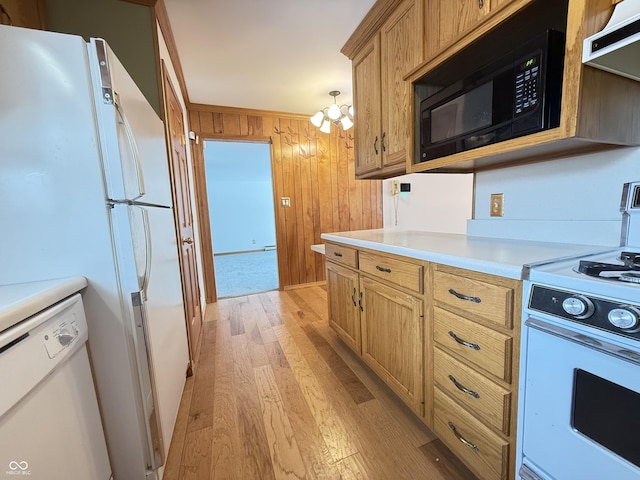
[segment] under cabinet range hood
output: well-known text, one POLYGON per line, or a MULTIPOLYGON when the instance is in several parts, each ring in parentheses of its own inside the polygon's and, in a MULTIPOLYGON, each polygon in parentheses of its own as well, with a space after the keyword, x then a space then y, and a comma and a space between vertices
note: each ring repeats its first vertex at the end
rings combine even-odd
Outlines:
POLYGON ((640 0, 624 0, 617 4, 610 20, 603 30, 585 39, 583 47, 583 63, 636 80, 640 82, 640 0))

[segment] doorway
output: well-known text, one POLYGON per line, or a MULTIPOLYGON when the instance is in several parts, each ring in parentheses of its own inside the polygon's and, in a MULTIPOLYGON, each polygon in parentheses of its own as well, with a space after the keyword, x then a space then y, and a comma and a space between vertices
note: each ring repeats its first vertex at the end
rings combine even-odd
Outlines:
POLYGON ((251 142, 207 140, 204 145, 204 161, 214 263, 216 291, 218 298, 232 297, 279 289, 277 261, 275 220, 270 144, 251 142))

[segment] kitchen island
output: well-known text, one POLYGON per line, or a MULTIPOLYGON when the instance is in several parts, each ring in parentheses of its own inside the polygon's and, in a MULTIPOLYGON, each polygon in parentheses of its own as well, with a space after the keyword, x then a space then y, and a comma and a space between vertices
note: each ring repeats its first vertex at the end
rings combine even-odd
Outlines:
POLYGON ((529 268, 549 262, 594 252, 610 250, 614 247, 509 240, 427 232, 381 229, 321 234, 325 244, 329 324, 340 337, 480 479, 515 479, 515 450, 522 300, 522 280, 527 278, 529 268))

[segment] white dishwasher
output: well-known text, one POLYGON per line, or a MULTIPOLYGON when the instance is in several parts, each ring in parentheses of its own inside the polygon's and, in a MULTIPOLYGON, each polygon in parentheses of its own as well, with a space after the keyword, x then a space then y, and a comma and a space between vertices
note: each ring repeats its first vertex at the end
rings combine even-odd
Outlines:
POLYGON ((48 480, 108 480, 112 477, 86 345, 88 336, 87 327, 81 296, 76 294, 0 332, 0 476, 48 480))

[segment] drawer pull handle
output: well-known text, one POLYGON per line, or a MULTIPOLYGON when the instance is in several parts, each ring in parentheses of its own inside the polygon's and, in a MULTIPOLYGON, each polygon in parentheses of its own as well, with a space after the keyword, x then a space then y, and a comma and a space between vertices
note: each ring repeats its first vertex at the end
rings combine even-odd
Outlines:
POLYGON ((389 273, 391 273, 391 269, 389 268, 385 268, 378 265, 377 264, 376 269, 382 272, 389 273))
POLYGON ((479 400, 480 396, 477 392, 476 392, 472 390, 468 389, 459 383, 453 375, 448 375, 448 377, 453 384, 461 391, 479 400))
POLYGON ((357 304, 355 298, 356 293, 356 289, 354 286, 353 291, 352 296, 351 296, 354 308, 357 304))
POLYGON ((465 341, 459 338, 454 332, 450 331, 447 333, 458 343, 464 346, 471 348, 475 350, 480 350, 480 346, 476 344, 465 341))
POLYGON ((359 307, 361 312, 363 312, 363 305, 362 300, 363 294, 364 293, 360 292, 358 302, 359 307))
POLYGON ((343 254, 338 252, 334 252, 334 256, 338 257, 342 257, 343 255, 343 254))
POLYGON ((448 292, 452 295, 453 295, 459 299, 469 301, 476 303, 481 303, 481 299, 479 297, 469 296, 462 294, 459 293, 452 289, 449 289, 448 292))
POLYGON ((467 440, 458 433, 455 426, 452 422, 448 422, 448 425, 453 432, 456 437, 459 441, 475 451, 478 451, 478 447, 473 443, 467 440))

